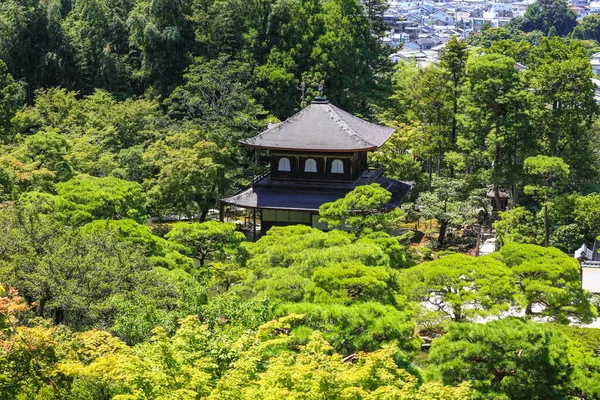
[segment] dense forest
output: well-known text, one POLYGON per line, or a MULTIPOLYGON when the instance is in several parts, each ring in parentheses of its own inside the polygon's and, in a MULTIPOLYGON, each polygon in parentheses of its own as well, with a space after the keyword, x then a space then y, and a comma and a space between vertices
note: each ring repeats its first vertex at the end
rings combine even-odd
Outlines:
POLYGON ((388 29, 382 22, 385 0, 1 0, 0 5, 0 399, 180 400, 197 399, 600 399, 600 330, 580 326, 596 321, 600 300, 582 289, 579 262, 571 255, 583 242, 593 243, 600 233, 600 122, 589 58, 600 39, 600 19, 593 15, 577 22, 564 1, 539 0, 506 28, 488 28, 463 40, 452 37, 434 64, 424 67, 411 62, 392 63, 381 39, 388 29), (335 105, 365 119, 397 128, 392 138, 369 159, 384 166, 387 176, 414 184, 400 210, 378 210, 391 194, 376 184, 360 187, 341 199, 321 207, 321 220, 332 229, 326 232, 305 226, 275 227, 253 243, 231 223, 218 222, 212 213, 218 199, 235 193, 268 167, 266 154, 254 154, 237 143, 300 111, 321 92, 335 105), (487 256, 473 257, 477 228, 489 224, 502 247, 487 256), (164 222, 172 215, 185 217, 183 222, 164 222))

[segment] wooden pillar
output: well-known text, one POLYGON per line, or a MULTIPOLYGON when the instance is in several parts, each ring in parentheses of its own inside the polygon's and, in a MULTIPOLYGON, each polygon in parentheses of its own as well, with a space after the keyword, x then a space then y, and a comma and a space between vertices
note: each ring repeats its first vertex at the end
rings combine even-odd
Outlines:
POLYGON ((261 223, 261 228, 260 232, 261 236, 265 233, 263 230, 263 209, 260 209, 260 213, 259 216, 261 223))
POLYGON ((256 208, 253 208, 253 241, 256 241, 257 239, 256 219, 256 208))
POLYGON ((220 222, 224 222, 224 212, 225 204, 222 202, 220 202, 219 205, 219 218, 220 222))

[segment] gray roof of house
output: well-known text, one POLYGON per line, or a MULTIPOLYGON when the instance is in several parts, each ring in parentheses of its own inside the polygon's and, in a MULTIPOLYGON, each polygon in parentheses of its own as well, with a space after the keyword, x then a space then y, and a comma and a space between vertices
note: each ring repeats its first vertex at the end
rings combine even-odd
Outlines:
MULTIPOLYGON (((345 196, 352 189, 329 191, 325 190, 295 189, 287 189, 264 187, 251 187, 238 194, 231 197, 219 200, 223 203, 245 208, 273 209, 292 210, 319 211, 320 206, 325 203, 334 201, 345 196)), ((392 198, 387 204, 383 204, 381 208, 390 208, 397 207, 412 187, 411 183, 404 182, 395 180, 382 176, 375 181, 392 194, 392 198)))
POLYGON ((251 138, 239 142, 243 145, 251 147, 285 150, 298 150, 346 152, 375 150, 385 143, 393 133, 395 129, 368 122, 356 117, 325 101, 315 102, 288 119, 251 138))

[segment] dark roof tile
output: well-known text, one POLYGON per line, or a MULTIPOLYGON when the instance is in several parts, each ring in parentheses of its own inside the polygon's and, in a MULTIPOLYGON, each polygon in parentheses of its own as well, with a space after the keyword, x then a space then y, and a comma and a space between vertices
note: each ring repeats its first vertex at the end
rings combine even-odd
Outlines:
POLYGON ((335 151, 363 151, 377 149, 386 142, 393 133, 395 129, 367 122, 344 111, 329 103, 313 103, 293 116, 254 137, 240 141, 242 145, 251 147, 286 150, 335 151))
MULTIPOLYGON (((219 200, 223 203, 245 208, 279 209, 290 210, 318 211, 320 206, 325 203, 334 201, 345 196, 350 190, 341 191, 309 190, 285 190, 259 187, 261 188, 250 188, 232 197, 219 200)), ((392 193, 392 200, 388 203, 381 206, 385 208, 390 208, 397 207, 411 188, 412 184, 384 177, 380 177, 375 182, 380 184, 384 188, 392 193)))

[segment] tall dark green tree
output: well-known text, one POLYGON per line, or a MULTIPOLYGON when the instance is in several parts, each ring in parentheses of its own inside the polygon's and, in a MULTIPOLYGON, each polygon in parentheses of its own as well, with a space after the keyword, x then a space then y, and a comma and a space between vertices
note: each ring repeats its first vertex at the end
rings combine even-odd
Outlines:
POLYGON ((73 9, 63 23, 66 39, 71 44, 74 54, 77 67, 77 76, 76 85, 81 92, 90 93, 96 88, 104 88, 110 91, 126 94, 130 93, 129 85, 131 80, 129 76, 130 70, 126 62, 126 56, 129 51, 127 40, 127 31, 124 17, 129 11, 125 2, 114 0, 83 0, 75 2, 73 9))
POLYGON ((78 74, 73 57, 71 43, 66 39, 63 27, 64 18, 71 10, 70 4, 57 0, 53 0, 41 2, 31 1, 10 1, 4 2, 0 13, 0 59, 4 60, 14 77, 27 83, 27 99, 30 105, 33 101, 33 95, 36 89, 60 85, 69 88, 74 88, 78 74))
POLYGON ((577 43, 570 44, 560 38, 555 37, 551 39, 543 39, 532 53, 529 74, 530 85, 535 91, 535 107, 530 108, 534 111, 532 121, 539 136, 538 143, 543 153, 549 156, 561 157, 572 168, 572 182, 582 186, 590 177, 590 171, 598 170, 598 164, 593 159, 593 145, 595 135, 591 129, 599 109, 594 98, 595 89, 592 80, 591 66, 581 45, 577 43))
POLYGON ((151 85, 160 95, 166 95, 180 82, 183 72, 189 63, 189 54, 194 45, 194 33, 192 24, 188 17, 191 15, 191 2, 183 0, 156 0, 152 1, 142 0, 137 0, 127 19, 127 23, 129 34, 129 43, 134 61, 133 68, 134 77, 138 79, 138 90, 142 91, 151 85))
POLYGON ((491 180, 494 185, 494 195, 497 208, 501 210, 499 188, 507 184, 512 192, 512 200, 516 202, 518 174, 521 170, 522 160, 527 149, 526 142, 531 136, 526 134, 528 127, 527 111, 530 104, 530 95, 525 86, 523 78, 515 68, 515 62, 512 58, 496 54, 487 54, 470 59, 466 67, 465 89, 461 97, 462 121, 465 128, 462 145, 471 153, 474 159, 484 163, 482 166, 491 170, 491 180))
POLYGON ((524 15, 521 28, 527 32, 538 30, 548 34, 553 27, 556 34, 563 37, 570 33, 577 25, 576 15, 575 11, 570 8, 566 0, 537 0, 536 2, 528 6, 524 15))
POLYGON ((370 21, 364 12, 361 4, 355 0, 334 0, 323 5, 324 15, 325 33, 317 40, 311 57, 313 65, 310 72, 314 74, 319 73, 323 75, 326 95, 337 104, 351 112, 366 112, 369 98, 377 97, 379 91, 386 88, 381 86, 379 81, 383 74, 391 69, 391 64, 387 56, 390 50, 385 47, 381 41, 382 36, 372 31, 370 21))
MULTIPOLYGON (((467 44, 465 40, 459 40, 456 36, 452 36, 443 49, 440 56, 440 63, 449 73, 451 77, 452 118, 450 141, 450 149, 454 150, 456 145, 458 124, 457 122, 458 110, 458 100, 460 96, 460 91, 465 74, 466 64, 468 56, 467 44)), ((452 178, 454 174, 454 171, 451 167, 450 174, 452 178)))
POLYGON ((10 128, 10 119, 16 114, 17 110, 23 106, 25 94, 22 87, 14 79, 8 71, 6 64, 0 59, 0 138, 7 134, 10 128))

